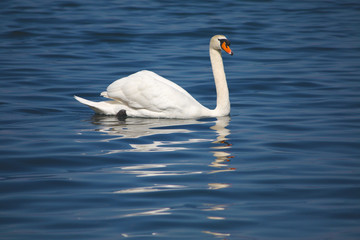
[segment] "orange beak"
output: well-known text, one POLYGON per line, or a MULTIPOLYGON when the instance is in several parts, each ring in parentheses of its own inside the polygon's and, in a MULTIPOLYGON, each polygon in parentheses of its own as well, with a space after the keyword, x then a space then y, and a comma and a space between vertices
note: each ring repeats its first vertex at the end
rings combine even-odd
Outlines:
POLYGON ((223 42, 221 45, 222 49, 226 52, 231 55, 233 55, 233 53, 230 48, 226 43, 227 42, 223 42))

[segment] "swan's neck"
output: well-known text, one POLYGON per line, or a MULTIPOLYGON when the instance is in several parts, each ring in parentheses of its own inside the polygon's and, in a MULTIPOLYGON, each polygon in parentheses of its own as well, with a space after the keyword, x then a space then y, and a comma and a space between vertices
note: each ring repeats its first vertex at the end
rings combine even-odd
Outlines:
POLYGON ((211 47, 209 51, 210 53, 210 57, 213 73, 215 83, 216 87, 217 97, 217 103, 216 107, 214 111, 217 116, 224 116, 229 114, 230 112, 230 106, 229 93, 227 84, 226 77, 224 70, 223 62, 221 54, 221 52, 212 48, 211 47))

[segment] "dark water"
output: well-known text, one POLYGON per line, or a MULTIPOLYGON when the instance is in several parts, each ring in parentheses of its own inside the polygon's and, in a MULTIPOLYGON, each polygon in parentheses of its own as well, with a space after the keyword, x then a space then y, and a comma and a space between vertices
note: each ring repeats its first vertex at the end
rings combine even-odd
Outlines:
POLYGON ((11 1, 0 1, 0 67, 1 77, 0 100, 0 155, 0 239, 286 239, 360 239, 360 2, 355 0, 333 1, 162 1, 11 1), (100 100, 99 94, 114 80, 142 69, 152 70, 184 87, 204 105, 215 107, 215 91, 208 56, 208 41, 213 34, 225 34, 232 42, 233 56, 223 56, 230 89, 232 106, 231 117, 193 120, 166 120, 128 119, 123 123, 112 117, 96 116, 72 98, 74 94, 94 100, 100 100))

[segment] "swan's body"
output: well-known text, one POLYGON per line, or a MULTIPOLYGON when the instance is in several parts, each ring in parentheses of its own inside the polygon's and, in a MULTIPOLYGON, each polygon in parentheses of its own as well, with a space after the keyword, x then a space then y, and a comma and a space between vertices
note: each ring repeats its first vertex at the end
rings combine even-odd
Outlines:
POLYGON ((176 84, 160 76, 153 72, 144 70, 118 80, 109 85, 106 92, 102 92, 101 95, 112 100, 108 101, 98 102, 91 101, 75 96, 75 99, 93 109, 96 113, 108 115, 115 115, 124 109, 128 117, 163 118, 191 118, 210 117, 225 116, 230 114, 230 107, 229 94, 221 54, 221 49, 232 55, 232 53, 229 47, 230 44, 226 37, 221 35, 217 35, 211 38, 209 50, 216 88, 217 94, 217 107, 213 110, 208 109, 202 105, 196 100, 185 90, 176 84))

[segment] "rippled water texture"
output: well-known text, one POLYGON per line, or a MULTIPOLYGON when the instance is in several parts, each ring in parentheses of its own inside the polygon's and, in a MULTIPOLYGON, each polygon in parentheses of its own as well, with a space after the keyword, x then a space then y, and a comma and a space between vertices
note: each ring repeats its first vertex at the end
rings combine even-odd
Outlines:
POLYGON ((1 77, 0 100, 0 239, 183 239, 360 239, 360 229, 360 2, 355 0, 333 1, 132 1, 30 1, 2 0, 0 4, 0 67, 1 77), (231 97, 232 108, 231 117, 185 120, 145 119, 128 119, 120 121, 113 117, 98 116, 72 98, 74 94, 97 101, 102 98, 98 95, 113 81, 142 69, 152 70, 182 86, 204 105, 214 108, 216 100, 208 53, 208 43, 211 35, 224 34, 230 39, 234 56, 223 56, 231 97))

